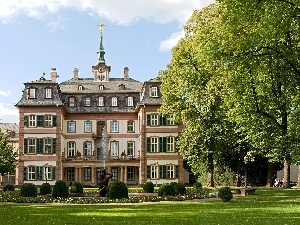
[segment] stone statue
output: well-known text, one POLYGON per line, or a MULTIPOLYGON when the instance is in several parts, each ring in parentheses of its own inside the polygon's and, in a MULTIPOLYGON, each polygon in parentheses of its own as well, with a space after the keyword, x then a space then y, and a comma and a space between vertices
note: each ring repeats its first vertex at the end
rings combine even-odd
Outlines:
POLYGON ((100 197, 107 197, 108 188, 108 184, 110 179, 112 176, 112 174, 106 173, 106 171, 107 170, 103 169, 100 174, 99 185, 99 191, 100 189, 99 193, 100 197))

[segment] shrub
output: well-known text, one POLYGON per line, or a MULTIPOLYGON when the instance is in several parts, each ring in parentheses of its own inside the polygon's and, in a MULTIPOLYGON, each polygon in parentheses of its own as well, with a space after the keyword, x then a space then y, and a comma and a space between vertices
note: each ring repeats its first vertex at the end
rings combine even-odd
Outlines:
POLYGON ((175 188, 173 187, 173 183, 172 185, 167 183, 162 184, 159 188, 158 192, 158 196, 174 196, 175 194, 175 188))
POLYGON ((20 195, 24 197, 37 197, 37 187, 32 183, 27 183, 23 184, 20 191, 20 195))
POLYGON ((114 181, 116 182, 112 182, 109 186, 108 191, 109 198, 116 199, 128 198, 128 189, 125 183, 124 183, 120 181, 114 181))
POLYGON ((71 187, 70 192, 73 193, 83 193, 83 185, 82 184, 78 182, 74 182, 71 187))
POLYGON ((154 184, 150 181, 146 181, 143 186, 143 190, 147 193, 153 193, 154 191, 154 184))
POLYGON ((175 191, 175 194, 179 194, 183 195, 186 194, 186 190, 187 191, 185 186, 184 185, 180 183, 176 183, 174 187, 175 191))
POLYGON ((4 186, 3 190, 4 192, 9 191, 14 191, 15 189, 13 185, 9 184, 8 184, 4 186))
POLYGON ((68 198, 69 194, 69 189, 65 181, 61 180, 57 180, 53 188, 53 192, 52 197, 55 198, 68 198))
POLYGON ((223 202, 227 202, 231 200, 233 197, 233 195, 230 188, 228 187, 223 187, 221 188, 220 188, 218 192, 218 196, 223 202))
POLYGON ((193 185, 193 187, 198 193, 202 188, 202 184, 200 182, 196 181, 193 185))
POLYGON ((43 183, 40 188, 40 195, 52 194, 50 193, 52 193, 52 189, 50 184, 48 183, 43 183))

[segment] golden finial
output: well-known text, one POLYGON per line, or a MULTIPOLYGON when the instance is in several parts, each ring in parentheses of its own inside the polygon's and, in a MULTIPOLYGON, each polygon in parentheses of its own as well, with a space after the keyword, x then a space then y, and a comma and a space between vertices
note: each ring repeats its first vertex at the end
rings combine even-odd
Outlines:
POLYGON ((101 23, 96 25, 100 27, 100 31, 104 30, 103 29, 103 26, 107 26, 105 24, 101 23))

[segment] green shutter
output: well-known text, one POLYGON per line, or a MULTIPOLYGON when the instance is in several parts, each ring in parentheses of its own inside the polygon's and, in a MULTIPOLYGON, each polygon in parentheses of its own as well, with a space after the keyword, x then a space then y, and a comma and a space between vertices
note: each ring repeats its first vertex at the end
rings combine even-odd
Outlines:
POLYGON ((179 139, 178 135, 176 138, 175 136, 175 152, 179 152, 178 151, 177 143, 179 139))
POLYGON ((52 168, 52 173, 51 175, 52 177, 51 176, 52 180, 56 180, 56 168, 54 165, 52 168))
POLYGON ((151 166, 147 165, 147 179, 150 179, 151 177, 151 166))
POLYGON ((147 137, 147 152, 151 152, 151 138, 149 137, 147 137))
POLYGON ((24 116, 24 127, 28 127, 28 116, 24 116))
POLYGON ((174 166, 176 167, 175 170, 176 168, 175 178, 178 178, 179 172, 179 166, 178 165, 174 166))
POLYGON ((55 128, 56 124, 56 115, 53 115, 52 118, 52 126, 54 126, 55 128))
POLYGON ((160 165, 160 177, 161 179, 165 179, 166 177, 166 165, 160 165))
POLYGON ((56 138, 52 138, 52 153, 55 154, 56 152, 56 138))
POLYGON ((166 137, 161 137, 159 138, 160 142, 160 147, 159 151, 162 152, 166 152, 166 137))
POLYGON ((166 117, 161 115, 160 116, 160 120, 159 118, 160 124, 160 126, 165 126, 166 124, 166 117))
POLYGON ((43 172, 43 168, 40 166, 36 166, 36 180, 42 180, 43 176, 42 177, 43 172))
POLYGON ((27 167, 24 167, 23 170, 23 178, 25 182, 27 179, 27 167))
POLYGON ((37 127, 43 127, 44 126, 43 122, 44 120, 44 116, 42 115, 37 115, 37 127))
POLYGON ((43 138, 37 138, 37 154, 43 154, 43 138))
POLYGON ((24 145, 23 150, 24 154, 27 154, 28 150, 28 140, 26 137, 24 140, 24 145))
POLYGON ((147 114, 147 126, 150 126, 151 119, 151 115, 149 114, 147 114))

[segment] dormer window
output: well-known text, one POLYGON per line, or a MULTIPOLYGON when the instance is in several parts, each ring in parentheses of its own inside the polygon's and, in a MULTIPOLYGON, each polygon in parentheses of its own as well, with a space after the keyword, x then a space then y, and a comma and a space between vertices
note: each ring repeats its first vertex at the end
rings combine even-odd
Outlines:
POLYGON ((127 97, 127 106, 133 106, 133 98, 134 97, 131 96, 127 97))
POLYGON ((104 106, 104 97, 102 96, 101 95, 98 99, 98 106, 104 106))
POLYGON ((83 90, 85 88, 81 85, 78 85, 78 90, 83 90))
POLYGON ((69 105, 70 107, 74 107, 75 105, 75 97, 69 97, 69 105))
POLYGON ((48 87, 46 87, 45 90, 45 98, 52 98, 52 88, 48 87))
POLYGON ((32 87, 28 88, 28 98, 36 98, 36 88, 32 87))
POLYGON ((86 97, 85 100, 85 106, 91 106, 91 97, 86 97))
POLYGON ((104 90, 104 85, 100 84, 102 85, 99 85, 99 90, 104 90))
POLYGON ((154 86, 150 87, 150 97, 158 97, 158 90, 157 86, 154 86))
POLYGON ((111 102, 112 107, 113 106, 117 106, 118 104, 118 102, 117 97, 112 97, 111 102))
POLYGON ((126 85, 123 84, 119 85, 119 90, 125 90, 125 86, 126 85))

